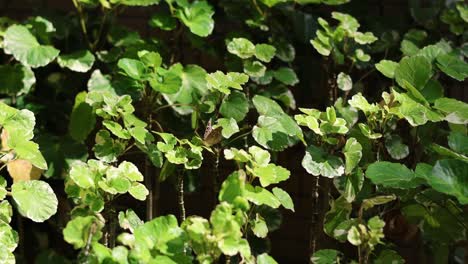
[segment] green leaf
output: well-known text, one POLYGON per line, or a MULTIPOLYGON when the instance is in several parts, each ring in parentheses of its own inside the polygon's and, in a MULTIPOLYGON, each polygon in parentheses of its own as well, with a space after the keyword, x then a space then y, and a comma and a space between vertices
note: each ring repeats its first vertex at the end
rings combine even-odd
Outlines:
POLYGON ((464 155, 468 155, 468 136, 465 135, 459 132, 456 132, 452 131, 449 136, 448 139, 448 144, 451 149, 459 153, 464 155))
POLYGON ((144 78, 145 74, 146 67, 143 63, 137 60, 127 58, 123 58, 118 60, 117 66, 128 76, 136 80, 141 80, 144 78))
POLYGON ((161 1, 159 0, 110 0, 111 3, 118 4, 116 3, 121 4, 129 6, 148 6, 157 4, 161 1))
POLYGON ((360 25, 356 19, 353 16, 346 14, 338 12, 332 12, 332 18, 336 19, 336 20, 340 21, 340 26, 344 29, 350 32, 356 32, 360 25))
POLYGON ((20 139, 21 135, 12 136, 10 131, 9 134, 8 146, 15 150, 17 158, 26 160, 31 162, 35 166, 40 169, 47 170, 47 163, 39 150, 39 145, 31 141, 27 141, 21 138, 20 139))
POLYGON ((374 113, 379 111, 379 107, 378 106, 374 104, 370 104, 367 100, 361 93, 358 93, 352 97, 348 102, 351 106, 357 109, 359 109, 361 110, 367 114, 374 113))
POLYGON ((251 227, 251 229, 255 236, 256 236, 260 238, 264 238, 267 236, 268 232, 268 228, 266 223, 264 219, 258 214, 256 214, 256 218, 250 221, 251 227))
POLYGON ((214 21, 212 17, 214 13, 212 6, 205 1, 194 1, 176 10, 176 15, 190 30, 194 34, 202 37, 206 37, 212 33, 214 26, 214 21))
POLYGON ((233 54, 243 59, 246 59, 252 57, 256 52, 256 46, 249 40, 245 38, 233 38, 227 45, 227 49, 229 53, 233 54))
POLYGON ((388 60, 381 60, 379 63, 375 64, 376 69, 380 72, 385 76, 391 79, 393 79, 395 75, 395 72, 399 64, 396 62, 388 60))
POLYGON ((221 104, 220 108, 220 112, 224 117, 228 118, 232 118, 238 122, 242 121, 246 116, 249 110, 249 104, 245 94, 241 92, 236 91, 232 91, 230 95, 225 98, 221 104))
POLYGON ((409 89, 405 81, 410 84, 418 90, 422 90, 433 74, 432 70, 432 66, 430 62, 426 58, 422 56, 413 56, 411 57, 405 57, 400 61, 398 66, 395 70, 395 78, 398 84, 405 89, 409 89))
POLYGON ((177 20, 172 17, 169 13, 161 12, 157 12, 157 13, 152 15, 149 21, 149 25, 152 27, 156 27, 166 31, 169 31, 175 29, 177 25, 177 20))
POLYGON ((405 260, 396 252, 392 250, 386 249, 380 252, 380 253, 374 261, 375 264, 390 264, 388 263, 395 264, 404 264, 405 262, 405 260))
POLYGON ((283 83, 284 84, 292 86, 296 85, 299 81, 295 72, 290 68, 284 67, 282 67, 277 70, 274 71, 273 75, 275 79, 283 83))
MULTIPOLYGON (((332 48, 328 43, 324 43, 318 39, 316 38, 317 39, 310 40, 310 42, 314 48, 315 48, 318 53, 324 56, 328 56, 331 54, 332 48)), ((328 42, 329 42, 328 36, 327 38, 328 42)), ((319 30, 318 32, 320 32, 319 30)))
POLYGON ((69 243, 73 245, 75 249, 79 249, 85 247, 88 241, 92 241, 95 242, 99 240, 102 234, 99 229, 100 229, 99 221, 97 220, 95 216, 77 216, 68 222, 66 226, 63 231, 64 240, 69 243), (90 239, 89 236, 91 233, 92 237, 90 239), (91 228, 93 231, 92 233, 90 232, 91 228))
POLYGON ((255 57, 260 60, 267 63, 271 61, 275 55, 276 51, 276 49, 274 46, 267 44, 258 44, 256 45, 255 46, 255 57))
POLYGON ((361 190, 363 186, 364 182, 364 174, 361 168, 356 169, 353 173, 349 174, 344 177, 340 177, 334 178, 334 181, 335 185, 340 193, 341 193, 348 203, 352 203, 356 198, 356 197, 361 190))
POLYGON ((79 142, 82 142, 87 139, 88 136, 94 128, 96 120, 96 118, 92 107, 88 104, 86 102, 87 93, 84 91, 76 95, 74 104, 72 112, 70 117, 70 121, 68 129, 70 134, 72 138, 79 142))
POLYGON ((339 89, 343 91, 349 91, 352 89, 353 85, 352 80, 350 76, 342 72, 340 72, 337 77, 337 84, 339 89))
MULTIPOLYGON (((420 103, 411 97, 407 94, 400 94, 394 91, 393 93, 396 101, 400 102, 400 106, 398 109, 399 113, 413 126, 417 126, 425 124, 428 121, 437 122, 443 120, 443 116, 438 113, 439 112, 434 111, 430 108, 420 103)), ((439 98, 436 102, 440 100, 439 98)))
POLYGON ((150 86, 156 91, 166 94, 173 94, 177 93, 182 85, 182 80, 179 76, 179 72, 176 68, 172 67, 168 70, 161 68, 157 69, 158 76, 150 79, 150 86))
POLYGON ((364 33, 360 32, 356 32, 354 35, 354 40, 361 45, 370 44, 378 40, 378 38, 374 36, 375 35, 371 32, 366 32, 364 33))
POLYGON ((468 104, 451 98, 441 98, 436 100, 434 104, 434 108, 439 110, 446 114, 445 118, 449 123, 458 124, 468 124, 468 104))
POLYGON ((294 205, 293 201, 288 193, 282 189, 277 187, 276 187, 272 189, 273 194, 276 196, 284 208, 288 209, 294 212, 294 205))
POLYGON ((264 253, 257 256, 257 264, 277 264, 277 262, 270 256, 266 253, 264 253))
POLYGON ((263 167, 268 165, 270 161, 271 157, 270 153, 267 151, 257 146, 250 146, 248 150, 249 152, 252 156, 257 166, 263 167))
POLYGON ((302 161, 302 165, 306 170, 310 174, 317 176, 321 176, 329 178, 339 177, 344 174, 345 168, 342 160, 338 157, 331 155, 327 154, 324 150, 315 146, 311 145, 307 149, 304 157, 302 161))
POLYGON ((361 205, 363 209, 364 210, 368 210, 378 205, 382 205, 388 203, 397 199, 397 197, 393 194, 391 195, 383 195, 370 198, 366 199, 363 200, 361 205))
POLYGON ((239 128, 235 119, 231 118, 220 118, 217 120, 217 124, 212 128, 215 129, 221 126, 222 130, 221 133, 224 138, 229 138, 234 134, 238 132, 239 132, 239 128))
POLYGON ((145 186, 143 184, 139 183, 134 183, 129 189, 128 191, 135 199, 143 201, 146 200, 147 195, 148 197, 149 192, 145 186))
POLYGON ((226 180, 222 183, 220 192, 219 193, 218 198, 220 201, 224 201, 232 204, 234 201, 236 197, 240 196, 242 197, 244 193, 246 176, 244 171, 236 171, 229 175, 226 180))
POLYGON ((460 160, 454 159, 446 159, 437 161, 432 170, 432 174, 426 175, 426 179, 429 185, 434 189, 440 192, 451 195, 456 197, 461 204, 468 204, 468 163, 460 160))
POLYGON ((258 177, 263 188, 264 187, 269 186, 269 185, 278 183, 280 182, 288 179, 290 175, 290 172, 286 169, 280 166, 278 166, 274 164, 269 164, 263 167, 255 167, 253 170, 253 174, 258 177))
POLYGON ((31 90, 32 86, 36 83, 36 79, 33 71, 28 67, 26 67, 21 64, 16 64, 14 65, 0 65, 0 78, 2 81, 0 85, 0 94, 15 95, 27 94, 31 90))
POLYGON ((135 242, 135 248, 136 252, 148 252, 142 256, 146 256, 140 261, 149 262, 152 254, 157 254, 156 252, 171 256, 184 253, 184 245, 186 240, 186 236, 183 230, 178 226, 176 218, 172 215, 164 216, 158 217, 137 227, 134 232, 135 242))
POLYGON ((387 151, 393 159, 400 160, 406 158, 409 154, 409 147, 403 143, 401 136, 389 134, 385 136, 385 146, 387 150, 387 151))
POLYGON ((198 103, 198 101, 203 95, 207 93, 207 85, 206 78, 207 74, 205 70, 197 65, 186 65, 182 70, 179 76, 182 80, 182 84, 180 88, 177 93, 173 94, 163 94, 164 98, 168 101, 169 104, 184 104, 181 106, 173 106, 173 109, 180 114, 184 115, 192 113, 192 107, 189 105, 198 103))
POLYGON ((455 54, 442 54, 436 57, 437 62, 436 64, 441 71, 453 78, 459 81, 464 81, 468 76, 468 65, 465 61, 455 54))
POLYGON ((256 78, 263 77, 265 74, 267 67, 258 61, 246 60, 243 64, 244 68, 244 72, 250 76, 251 77, 258 77, 256 78))
POLYGON ((366 171, 366 175, 374 184, 381 185, 387 187, 403 189, 417 187, 420 183, 416 178, 414 172, 409 169, 403 164, 393 163, 385 161, 380 161, 370 164, 366 171))
POLYGON ((257 205, 266 205, 273 208, 278 208, 281 204, 277 197, 267 190, 261 187, 257 186, 253 187, 252 185, 248 184, 245 185, 246 189, 245 190, 244 197, 248 200, 257 205))
POLYGON ((95 141, 96 143, 93 148, 94 151, 97 158, 102 160, 106 162, 114 162, 120 154, 124 151, 125 145, 117 140, 112 139, 109 132, 105 130, 100 130, 96 135, 95 141))
POLYGON ((3 41, 4 53, 12 55, 23 64, 35 68, 47 65, 57 57, 60 51, 49 45, 41 45, 36 38, 27 27, 20 25, 12 25, 4 32, 3 41))
POLYGON ((341 252, 331 249, 322 249, 324 250, 319 250, 315 252, 311 258, 311 262, 314 264, 336 264, 341 263, 341 252))
POLYGON ((291 0, 261 0, 261 2, 265 4, 267 6, 271 8, 272 7, 280 3, 282 3, 290 1, 291 0))
POLYGON ((67 68, 73 71, 78 72, 85 72, 89 71, 92 67, 95 61, 95 57, 94 56, 90 51, 86 50, 80 50, 69 54, 63 55, 63 54, 58 57, 57 59, 57 63, 63 68, 67 68))
POLYGON ((52 188, 47 183, 42 181, 33 180, 31 181, 21 181, 13 184, 12 187, 11 193, 20 214, 36 222, 42 222, 48 219, 57 212, 58 200, 52 188))
POLYGON ((352 172, 354 168, 358 165, 362 157, 362 147, 360 143, 354 138, 350 137, 347 141, 343 150, 343 153, 345 157, 345 173, 348 174, 352 172))
POLYGON ((85 189, 95 187, 95 175, 91 170, 86 163, 80 161, 76 161, 73 165, 70 171, 69 177, 80 187, 85 189))
POLYGON ((216 71, 215 73, 211 73, 206 76, 206 80, 209 88, 217 90, 225 94, 230 95, 230 88, 236 89, 238 90, 242 90, 242 85, 248 82, 249 77, 246 74, 234 72, 229 72, 226 74, 220 71, 216 71))

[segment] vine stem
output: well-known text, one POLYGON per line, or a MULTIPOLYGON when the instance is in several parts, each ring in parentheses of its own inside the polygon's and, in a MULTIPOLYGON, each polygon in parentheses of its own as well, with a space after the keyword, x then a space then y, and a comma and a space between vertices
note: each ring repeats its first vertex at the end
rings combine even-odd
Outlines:
POLYGON ((180 215, 180 220, 181 222, 185 221, 186 217, 185 205, 184 198, 184 178, 182 173, 179 173, 178 176, 178 200, 180 215))
POLYGON ((146 187, 149 192, 146 201, 146 216, 148 222, 154 218, 153 203, 153 188, 151 173, 151 166, 148 157, 146 157, 145 160, 145 183, 146 187))
POLYGON ((317 230, 319 214, 318 202, 319 198, 319 190, 320 186, 319 177, 314 177, 314 181, 312 187, 312 215, 310 233, 310 245, 311 255, 315 253, 316 252, 317 236, 317 230))
POLYGON ((89 39, 87 30, 85 18, 81 6, 77 1, 78 0, 72 0, 73 3, 75 7, 78 12, 80 23, 81 29, 86 42, 90 49, 93 50, 93 46, 89 39))

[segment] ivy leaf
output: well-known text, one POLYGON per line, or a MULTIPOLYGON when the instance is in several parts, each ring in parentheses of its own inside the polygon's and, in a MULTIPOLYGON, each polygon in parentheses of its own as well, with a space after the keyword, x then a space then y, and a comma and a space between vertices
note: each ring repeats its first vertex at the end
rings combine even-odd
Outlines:
MULTIPOLYGON (((207 93, 207 82, 206 80, 207 74, 205 70, 197 65, 186 65, 182 70, 179 75, 182 81, 180 88, 175 94, 163 94, 164 97, 169 104, 182 104, 182 106, 173 106, 173 109, 177 112, 182 115, 186 115, 192 113, 192 107, 189 105, 197 103, 200 98, 207 93)), ((176 67, 174 64, 172 67, 176 67)))
POLYGON ((399 64, 396 62, 388 60, 381 60, 380 62, 375 65, 376 69, 380 72, 385 76, 391 79, 393 79, 395 75, 395 71, 399 64))
POLYGON ((255 46, 255 57, 260 60, 264 62, 268 63, 272 60, 276 53, 276 49, 274 46, 267 44, 258 44, 256 45, 255 46))
POLYGON ((276 196, 284 208, 288 209, 294 212, 294 205, 293 201, 288 193, 282 189, 277 187, 276 187, 272 189, 273 194, 276 196))
POLYGON ((405 57, 400 61, 398 66, 395 70, 395 78, 398 84, 405 89, 409 89, 405 81, 407 82, 418 90, 422 90, 433 74, 432 69, 432 65, 425 57, 421 56, 414 56, 410 57, 405 57))
POLYGON ((186 236, 183 230, 178 226, 176 217, 172 215, 158 217, 137 227, 134 232, 135 242, 135 251, 147 252, 147 259, 141 259, 141 261, 149 261, 151 257, 151 252, 160 252, 163 254, 171 256, 182 254, 184 250, 184 245, 186 240, 186 236))
POLYGON ((406 158, 409 154, 409 147, 402 142, 402 138, 400 137, 401 136, 388 134, 385 138, 385 146, 388 152, 393 159, 400 160, 406 158))
POLYGON ((231 118, 220 118, 217 120, 217 124, 212 128, 215 129, 221 126, 222 130, 221 133, 224 138, 229 138, 234 134, 238 132, 239 132, 239 128, 235 119, 231 118))
POLYGON ((248 101, 245 94, 241 92, 236 91, 232 91, 228 97, 224 99, 220 107, 220 112, 224 117, 228 118, 232 118, 238 122, 242 121, 246 116, 249 110, 249 106, 248 101))
POLYGON ((361 33, 363 32, 356 32, 354 35, 354 40, 361 45, 370 44, 378 40, 378 38, 374 36, 375 35, 371 32, 361 33))
POLYGON ((66 226, 63 231, 64 240, 69 243, 73 245, 75 249, 79 249, 85 247, 89 240, 95 242, 99 240, 102 235, 100 231, 101 225, 95 216, 77 216, 68 222, 66 226), (93 237, 89 238, 89 236, 91 233, 93 237), (92 228, 94 232, 89 232, 92 228))
POLYGON ((29 67, 26 67, 21 64, 17 64, 13 65, 0 65, 0 79, 3 81, 0 85, 0 93, 10 95, 19 95, 28 93, 33 85, 35 84, 36 80, 34 73, 29 67))
POLYGON ((449 122, 455 124, 468 124, 468 104, 451 98, 445 98, 445 97, 436 100, 434 104, 434 108, 439 110, 446 114, 445 119, 449 122))
POLYGON ((252 57, 256 52, 256 46, 249 40, 245 38, 233 38, 227 45, 227 49, 229 53, 233 54, 243 59, 246 59, 252 57))
POLYGON ((356 198, 356 197, 361 190, 363 186, 364 182, 364 174, 362 170, 363 169, 358 168, 358 169, 344 177, 340 177, 334 178, 334 181, 335 185, 340 193, 341 193, 348 203, 352 203, 356 198))
POLYGON ((280 182, 288 179, 290 175, 290 172, 286 169, 280 166, 278 166, 274 164, 268 164, 267 166, 261 167, 255 167, 253 170, 253 174, 258 177, 263 188, 264 187, 269 186, 269 185, 278 183, 280 182))
POLYGON ((270 256, 266 253, 264 253, 257 256, 257 264, 277 264, 277 262, 270 256))
POLYGON ((172 67, 168 70, 161 68, 157 69, 158 76, 150 79, 150 86, 156 91, 166 94, 173 94, 177 93, 182 85, 182 80, 179 76, 182 70, 175 67, 172 67))
POLYGON ((246 175, 245 175, 244 171, 238 171, 231 173, 227 178, 222 184, 221 189, 219 193, 218 198, 220 201, 224 201, 232 204, 234 202, 235 198, 239 196, 242 197, 244 193, 245 187, 245 179, 246 175))
POLYGON ((95 138, 96 143, 93 149, 95 153, 96 157, 106 162, 114 162, 120 154, 124 151, 125 145, 117 140, 112 139, 109 132, 105 130, 100 130, 96 135, 96 140, 95 138))
POLYGON ((244 197, 248 200, 257 205, 266 205, 273 208, 278 208, 281 204, 277 197, 270 192, 262 187, 258 186, 253 187, 252 185, 246 183, 246 187, 244 197))
POLYGON ((403 189, 412 188, 416 187, 421 184, 416 177, 414 172, 409 169, 403 164, 393 163, 385 161, 380 161, 370 164, 366 171, 366 177, 370 179, 374 184, 381 185, 387 187, 403 189))
POLYGON ((311 145, 307 149, 304 157, 302 161, 302 165, 306 170, 310 174, 317 176, 321 176, 329 178, 337 177, 343 175, 345 168, 342 160, 338 157, 325 153, 324 150, 315 146, 311 145))
POLYGON ((211 34, 213 30, 214 26, 214 21, 212 17, 214 13, 212 6, 205 1, 195 1, 180 8, 176 10, 176 16, 189 28, 192 33, 201 37, 205 37, 211 34))
POLYGON ((271 157, 270 153, 267 151, 257 146, 250 146, 248 150, 251 155, 252 155, 253 159, 258 166, 263 167, 268 165, 270 161, 271 157))
POLYGON ((94 187, 95 185, 95 176, 86 163, 80 161, 76 161, 73 165, 70 171, 69 176, 78 186, 85 189, 94 187))
MULTIPOLYGON (((407 94, 400 94, 394 91, 393 93, 396 101, 400 102, 400 106, 398 109, 399 113, 413 126, 417 126, 422 125, 430 121, 437 122, 442 120, 443 116, 438 113, 430 108, 422 104, 415 100, 407 94)), ((436 101, 436 105, 439 99, 436 101)))
POLYGON ((251 77, 256 77, 258 78, 264 76, 267 68, 266 67, 265 65, 258 61, 246 60, 243 64, 244 68, 244 72, 250 76, 251 77))
POLYGON ((337 84, 339 89, 343 91, 349 91, 352 89, 353 85, 352 80, 350 76, 342 72, 340 72, 337 77, 337 84))
POLYGON ((464 81, 468 76, 468 63, 467 63, 456 55, 457 54, 442 54, 436 57, 437 62, 436 64, 440 70, 441 70, 446 74, 455 79, 459 81, 464 81))
POLYGON ((118 60, 117 66, 128 76, 133 79, 138 80, 142 80, 144 77, 146 68, 144 64, 138 60, 126 58, 123 58, 118 60))
POLYGON ((69 128, 69 132, 72 138, 79 142, 81 142, 85 140, 94 128, 96 120, 95 113, 94 115, 93 109, 90 105, 86 103, 86 99, 87 95, 86 90, 76 95, 74 104, 72 112, 70 118, 69 128))
POLYGON ((396 252, 392 250, 386 249, 384 251, 383 249, 374 261, 375 264, 385 264, 389 263, 396 264, 404 264, 405 262, 405 260, 396 252))
POLYGON ((148 197, 149 192, 145 186, 143 184, 139 183, 133 183, 133 185, 129 188, 128 192, 136 199, 142 201, 146 200, 147 195, 148 197))
POLYGON ((161 1, 159 0, 110 0, 111 3, 116 4, 121 4, 129 6, 148 6, 157 4, 161 1))
POLYGON ((341 263, 341 252, 331 249, 322 249, 324 250, 319 250, 315 252, 311 258, 311 262, 314 264, 336 264, 341 263))
POLYGON ((291 0, 261 0, 261 2, 265 4, 267 6, 271 8, 272 7, 280 3, 282 3, 290 1, 291 0))
POLYGON ((345 173, 348 174, 352 172, 354 168, 358 165, 362 157, 362 147, 360 143, 354 138, 350 137, 347 141, 343 150, 343 153, 345 157, 345 173))
POLYGON ((23 181, 17 182, 12 185, 11 193, 20 214, 36 222, 42 222, 48 219, 57 212, 58 200, 53 190, 48 183, 41 181, 34 180, 30 181, 23 181))
POLYGON ((464 155, 468 155, 468 136, 465 135, 459 132, 456 132, 452 131, 449 136, 448 139, 448 144, 451 149, 455 151, 464 155))
POLYGON ((379 107, 378 106, 374 104, 370 104, 367 100, 361 93, 358 93, 352 97, 348 102, 351 106, 357 109, 361 110, 367 114, 374 113, 379 111, 379 107))
POLYGON ((39 150, 39 145, 34 142, 21 139, 18 135, 14 137, 10 136, 9 135, 8 146, 15 150, 16 154, 19 159, 23 159, 28 161, 32 163, 36 167, 40 169, 47 170, 47 163, 39 150))
POLYGON ((206 76, 206 80, 209 88, 217 90, 225 94, 230 95, 230 88, 236 89, 238 90, 242 90, 242 85, 248 82, 249 77, 246 74, 234 72, 229 72, 226 74, 220 71, 216 71, 215 73, 211 73, 206 76))
POLYGON ((297 84, 299 81, 295 72, 290 68, 284 67, 282 67, 275 71, 274 71, 273 75, 275 79, 287 85, 293 86, 297 84))
POLYGON ((5 32, 3 38, 4 53, 12 55, 23 64, 35 68, 47 65, 57 57, 60 51, 49 45, 41 45, 27 27, 20 25, 11 25, 5 32))
POLYGON ((11 254, 17 247, 19 240, 18 234, 17 233, 10 225, 3 223, 0 226, 0 242, 1 248, 3 252, 1 254, 0 252, 0 261, 2 261, 2 263, 8 264, 12 264, 16 263, 15 258, 13 254, 11 254), (1 255, 3 253, 9 253, 5 255, 1 255))
POLYGON ((63 55, 63 54, 58 57, 57 59, 57 63, 63 68, 67 68, 73 71, 78 72, 85 72, 89 71, 92 67, 95 61, 95 57, 94 56, 90 51, 86 50, 80 50, 69 54, 63 55))
POLYGON ((149 25, 152 27, 156 27, 166 31, 169 31, 175 29, 177 25, 177 20, 173 18, 170 14, 163 12, 156 12, 158 13, 152 15, 149 21, 149 25))
POLYGON ((258 214, 257 213, 255 219, 250 221, 251 225, 251 229, 255 236, 259 237, 260 238, 264 238, 267 236, 268 232, 268 228, 266 223, 264 219, 258 214))
POLYGON ((437 161, 429 175, 426 175, 426 179, 429 185, 434 189, 440 192, 451 195, 456 197, 461 204, 468 204, 468 163, 460 160, 454 159, 446 159, 437 161))

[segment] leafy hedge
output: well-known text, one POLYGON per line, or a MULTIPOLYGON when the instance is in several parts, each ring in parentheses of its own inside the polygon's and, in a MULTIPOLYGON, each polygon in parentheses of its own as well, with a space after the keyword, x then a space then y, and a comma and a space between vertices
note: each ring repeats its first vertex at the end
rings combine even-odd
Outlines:
POLYGON ((419 235, 429 256, 442 263, 466 257, 468 186, 468 104, 446 96, 449 87, 466 85, 468 74, 468 5, 462 1, 409 1, 409 9, 416 24, 411 28, 362 26, 347 10, 367 3, 351 3, 347 0, 246 0, 239 1, 173 0, 72 0, 76 10, 68 14, 52 14, 33 16, 23 21, 0 17, 0 86, 1 172, 9 177, 0 177, 0 263, 13 263, 31 258, 16 250, 20 239, 29 239, 23 228, 23 217, 59 228, 64 240, 75 249, 73 256, 51 247, 39 255, 36 263, 267 263, 276 263, 268 249, 268 233, 280 227, 281 216, 279 208, 295 211, 293 200, 280 183, 297 176, 278 164, 278 153, 294 146, 305 148, 301 166, 314 180, 310 190, 314 198, 312 215, 315 227, 323 220, 323 232, 344 246, 320 250, 316 227, 311 229, 310 262, 315 263, 404 263, 392 234, 399 223, 409 230, 406 240, 419 235), (210 177, 218 202, 208 218, 186 214, 184 191, 196 189, 202 177, 210 177), (319 72, 307 71, 295 58, 297 41, 290 35, 291 25, 285 22, 292 13, 304 19, 303 26, 317 28, 307 41, 312 60, 322 68, 319 72), (152 8, 153 14, 148 22, 157 36, 143 38, 136 32, 119 25, 116 19, 124 10, 137 7, 152 8), (315 108, 296 107, 295 90, 308 88, 300 84, 297 69, 323 81, 317 90, 327 95, 315 108), (154 210, 159 183, 172 182, 179 208, 177 215, 158 215, 154 210), (197 64, 184 52, 217 58, 218 64, 210 71, 197 64), (142 220, 130 203, 116 205, 120 197, 147 202, 146 217, 142 220), (318 201, 330 197, 329 212, 319 212, 318 201), (226 178, 220 168, 232 170, 226 178), (208 176, 202 166, 213 167, 208 176))

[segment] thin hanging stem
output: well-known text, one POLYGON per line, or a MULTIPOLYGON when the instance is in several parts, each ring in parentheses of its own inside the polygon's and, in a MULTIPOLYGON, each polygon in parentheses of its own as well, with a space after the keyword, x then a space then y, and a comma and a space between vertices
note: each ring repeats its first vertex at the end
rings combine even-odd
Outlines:
POLYGON ((311 255, 315 253, 316 252, 317 244, 317 236, 319 220, 319 207, 318 209, 319 201, 320 178, 318 177, 313 177, 312 194, 312 215, 311 219, 310 236, 310 245, 311 255))
POLYGON ((93 50, 93 46, 89 39, 87 30, 85 17, 82 9, 80 4, 76 1, 78 0, 72 0, 73 3, 78 13, 81 27, 82 33, 87 44, 91 50, 93 50))
POLYGON ((154 218, 153 205, 153 184, 151 174, 151 165, 149 160, 147 156, 145 159, 145 177, 144 175, 145 181, 145 185, 147 189, 149 192, 148 197, 146 200, 146 218, 148 222, 154 218))
POLYGON ((185 205, 184 200, 184 178, 182 173, 179 173, 178 176, 178 200, 180 215, 180 220, 181 222, 185 221, 186 217, 185 205))

